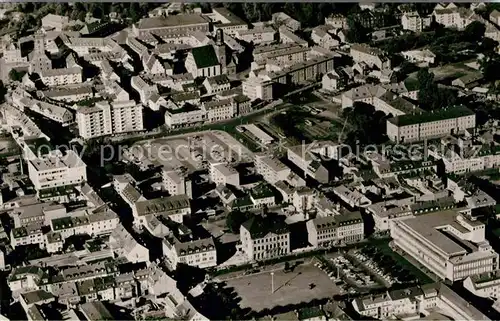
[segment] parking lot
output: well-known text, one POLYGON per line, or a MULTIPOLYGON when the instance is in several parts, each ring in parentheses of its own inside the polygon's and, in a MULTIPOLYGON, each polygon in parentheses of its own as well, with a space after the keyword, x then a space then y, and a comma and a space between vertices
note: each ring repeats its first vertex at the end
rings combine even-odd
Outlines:
POLYGON ((374 288, 380 287, 380 285, 375 278, 360 267, 355 265, 349 260, 347 256, 343 255, 337 255, 328 257, 328 262, 334 271, 345 281, 345 285, 341 286, 342 289, 347 292, 353 294, 351 293, 362 292, 374 288))
POLYGON ((127 158, 143 168, 150 166, 162 166, 165 168, 178 168, 183 167, 189 172, 202 169, 207 166, 207 161, 212 160, 226 160, 230 162, 247 162, 253 158, 253 153, 227 133, 220 131, 206 131, 202 132, 177 136, 173 138, 163 138, 139 142, 128 149, 127 158))
POLYGON ((241 299, 240 304, 241 308, 250 308, 255 311, 260 311, 264 309, 270 309, 276 306, 284 306, 290 304, 297 304, 303 302, 308 302, 314 299, 319 299, 330 298, 335 295, 341 294, 340 290, 333 280, 323 271, 315 265, 312 260, 294 267, 289 271, 285 271, 282 266, 271 271, 267 270, 255 274, 247 275, 238 275, 232 278, 223 280, 227 283, 227 287, 232 287, 241 299), (274 292, 272 292, 272 282, 274 278, 274 292))

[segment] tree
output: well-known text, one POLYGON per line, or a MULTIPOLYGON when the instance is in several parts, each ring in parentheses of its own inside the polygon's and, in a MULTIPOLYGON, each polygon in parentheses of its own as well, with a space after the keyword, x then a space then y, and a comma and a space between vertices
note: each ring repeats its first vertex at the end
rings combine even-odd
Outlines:
POLYGON ((231 230, 232 233, 237 234, 239 233, 240 227, 242 224, 252 217, 252 214, 248 212, 242 212, 238 210, 229 213, 226 218, 226 225, 229 230, 231 230))
POLYGON ((473 21, 473 22, 466 26, 465 30, 464 31, 464 40, 469 41, 477 41, 483 38, 485 33, 486 28, 484 24, 478 21, 473 21))
POLYGON ((349 28, 347 31, 346 37, 349 42, 354 43, 363 43, 368 41, 369 40, 368 31, 360 22, 350 17, 348 19, 348 24, 349 28))
POLYGON ((13 81, 21 81, 23 77, 26 73, 26 71, 18 71, 14 69, 12 69, 9 73, 9 78, 13 81))

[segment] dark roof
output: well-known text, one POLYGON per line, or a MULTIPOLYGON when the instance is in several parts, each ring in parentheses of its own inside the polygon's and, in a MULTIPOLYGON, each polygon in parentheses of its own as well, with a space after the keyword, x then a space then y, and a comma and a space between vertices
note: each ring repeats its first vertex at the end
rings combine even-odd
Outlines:
POLYGON ((285 223, 283 219, 277 218, 272 216, 268 216, 264 217, 259 215, 256 215, 241 225, 249 231, 252 238, 254 239, 263 237, 269 233, 280 234, 284 234, 289 233, 289 229, 287 224, 285 223))
POLYGON ((219 64, 218 58, 212 45, 205 45, 207 46, 197 47, 192 49, 192 53, 196 64, 198 68, 204 68, 213 66, 219 64))
POLYGON ((403 126, 412 125, 431 122, 462 117, 466 116, 475 115, 473 111, 464 106, 457 106, 434 111, 432 112, 426 112, 418 114, 409 114, 403 115, 396 117, 390 118, 389 121, 395 125, 399 126, 403 126))

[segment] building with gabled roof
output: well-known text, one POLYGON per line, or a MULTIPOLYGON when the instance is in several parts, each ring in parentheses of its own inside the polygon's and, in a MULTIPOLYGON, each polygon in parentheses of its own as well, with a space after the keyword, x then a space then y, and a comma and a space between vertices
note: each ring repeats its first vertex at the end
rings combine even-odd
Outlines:
POLYGON ((222 74, 222 70, 220 62, 213 45, 207 45, 203 46, 194 48, 189 52, 185 62, 185 66, 188 72, 192 74, 194 78, 201 77, 210 77, 217 76, 222 74))
POLYGON ((311 245, 315 247, 330 247, 338 244, 339 243, 346 244, 360 242, 364 237, 364 223, 360 212, 351 212, 342 214, 317 218, 307 221, 306 225, 308 232, 308 240, 311 245))
POLYGON ((145 262, 149 263, 149 251, 146 247, 141 244, 126 230, 124 226, 120 224, 113 231, 110 236, 109 243, 111 248, 117 257, 122 257, 126 259, 132 263, 145 262))
POLYGON ((182 223, 185 215, 189 215, 191 212, 191 208, 189 198, 184 194, 178 195, 147 200, 137 201, 133 207, 134 224, 139 225, 144 225, 146 216, 155 215, 165 216, 175 222, 182 223))
POLYGON ((212 267, 217 265, 217 253, 215 244, 212 237, 207 238, 195 239, 191 238, 183 242, 175 236, 168 237, 167 235, 162 242, 163 252, 167 258, 171 267, 175 269, 179 263, 186 264, 190 266, 194 266, 200 268, 205 268, 212 267))

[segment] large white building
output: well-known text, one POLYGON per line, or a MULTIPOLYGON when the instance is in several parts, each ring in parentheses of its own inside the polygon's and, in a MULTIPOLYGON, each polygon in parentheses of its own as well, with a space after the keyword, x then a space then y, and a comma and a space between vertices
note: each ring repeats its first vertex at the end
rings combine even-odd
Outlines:
POLYGON ((78 124, 79 134, 82 138, 87 139, 112 134, 143 130, 143 123, 142 106, 137 104, 133 100, 127 101, 115 101, 110 104, 107 102, 98 102, 92 107, 82 107, 77 110, 76 120, 78 124))
POLYGON ((56 151, 52 151, 48 154, 31 160, 28 163, 29 176, 35 188, 38 192, 44 189, 49 189, 71 185, 76 185, 86 181, 87 180, 86 165, 74 151, 69 150, 64 154, 58 150, 56 151))
POLYGON ((290 232, 287 224, 283 221, 278 219, 256 215, 241 225, 240 230, 241 251, 245 254, 248 260, 255 261, 269 259, 291 254, 290 245, 290 232))
POLYGON ((451 134, 458 134, 476 126, 476 117, 475 113, 466 107, 462 106, 455 106, 431 112, 425 112, 417 114, 408 114, 395 117, 387 120, 387 134, 390 139, 395 142, 407 142, 418 141, 426 139, 442 137, 451 134))
POLYGON ((272 89, 273 83, 269 80, 265 80, 258 77, 249 77, 242 82, 242 86, 243 94, 250 98, 253 101, 259 99, 265 101, 272 100, 273 96, 273 87, 272 89))
POLYGON ((286 181, 291 173, 291 169, 283 163, 277 158, 264 154, 257 154, 255 157, 255 164, 256 170, 258 174, 262 175, 263 179, 269 183, 274 184, 279 181, 286 181))
POLYGON ((315 247, 327 247, 334 246, 340 243, 343 244, 355 243, 361 241, 364 237, 364 224, 360 212, 352 212, 350 213, 316 218, 308 221, 306 224, 308 232, 308 240, 311 245, 315 247))
POLYGON ((188 178, 186 174, 180 170, 164 169, 162 172, 162 178, 164 187, 168 191, 170 195, 181 195, 185 194, 191 197, 192 195, 192 181, 188 178))
POLYGON ((464 213, 458 210, 446 210, 398 221, 393 221, 391 227, 391 236, 395 245, 441 278, 453 281, 464 279, 471 275, 493 271, 498 269, 498 255, 491 247, 489 243, 485 238, 485 225, 478 221, 468 219, 464 213))
POLYGON ((471 17, 474 13, 473 11, 464 7, 459 7, 452 3, 445 3, 443 4, 437 4, 432 14, 436 22, 443 25, 447 28, 455 28, 459 30, 463 30, 468 24, 472 22, 471 17))
POLYGON ((270 43, 274 41, 275 36, 276 32, 273 28, 269 27, 262 28, 255 28, 247 30, 241 30, 237 31, 235 37, 241 40, 245 41, 249 43, 258 44, 270 43))
POLYGON ((232 185, 238 187, 240 184, 240 175, 238 171, 229 165, 221 162, 213 161, 210 163, 209 172, 210 180, 217 185, 232 185))

